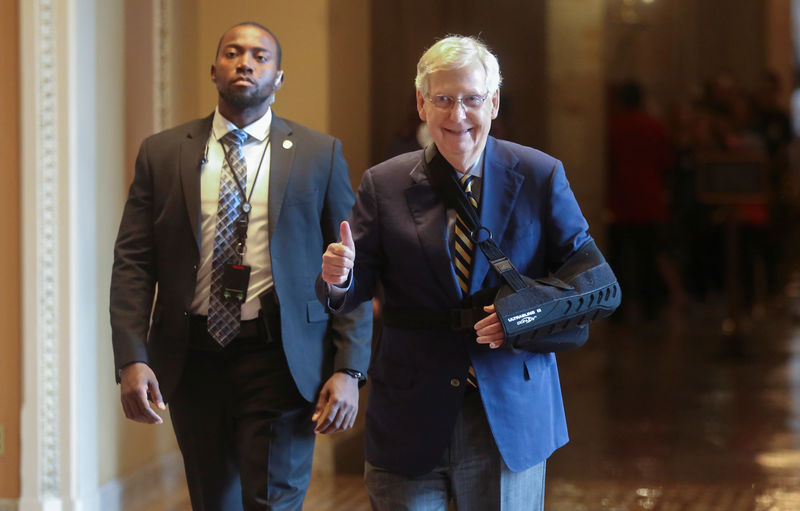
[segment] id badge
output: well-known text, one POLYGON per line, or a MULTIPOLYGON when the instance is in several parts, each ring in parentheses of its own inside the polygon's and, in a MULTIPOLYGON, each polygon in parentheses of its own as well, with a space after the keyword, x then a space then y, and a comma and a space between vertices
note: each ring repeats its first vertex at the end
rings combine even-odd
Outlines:
POLYGON ((224 268, 223 279, 223 297, 227 300, 239 303, 243 303, 246 298, 251 267, 246 265, 226 264, 224 268))

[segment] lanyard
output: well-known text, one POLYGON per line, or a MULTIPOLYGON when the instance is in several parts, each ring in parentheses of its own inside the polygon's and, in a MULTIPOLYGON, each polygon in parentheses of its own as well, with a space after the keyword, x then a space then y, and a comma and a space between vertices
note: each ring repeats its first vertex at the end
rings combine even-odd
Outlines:
POLYGON ((268 137, 257 168, 249 195, 246 193, 233 171, 233 167, 229 158, 229 154, 224 144, 220 143, 230 172, 243 200, 240 213, 235 223, 234 235, 237 240, 235 249, 240 258, 240 263, 246 251, 247 230, 249 222, 249 215, 252 208, 250 203, 253 195, 263 162, 264 158, 271 141, 268 137))
POLYGON ((266 152, 270 145, 271 140, 268 138, 261 156, 249 195, 244 190, 233 172, 233 167, 230 160, 228 152, 224 144, 219 143, 223 150, 225 160, 228 164, 228 168, 235 182, 244 202, 241 207, 244 214, 249 216, 251 209, 251 200, 260 171, 266 152))

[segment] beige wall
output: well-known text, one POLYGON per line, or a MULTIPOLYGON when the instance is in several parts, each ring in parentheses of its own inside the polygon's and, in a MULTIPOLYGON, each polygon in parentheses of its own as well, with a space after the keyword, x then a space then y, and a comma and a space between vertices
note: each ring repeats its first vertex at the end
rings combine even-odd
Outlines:
POLYGON ((125 420, 119 400, 119 388, 113 380, 113 359, 108 318, 108 294, 114 242, 129 182, 133 174, 133 163, 140 139, 151 133, 154 121, 153 108, 153 48, 151 36, 152 2, 106 1, 98 3, 97 23, 98 39, 109 43, 98 47, 98 68, 104 71, 98 77, 98 119, 97 162, 112 171, 98 173, 98 228, 99 246, 108 248, 99 255, 98 266, 105 269, 98 275, 98 320, 99 324, 98 369, 98 480, 101 485, 120 476, 127 476, 144 465, 155 461, 162 455, 176 448, 168 416, 161 426, 148 426, 125 420))
POLYGON ((371 84, 371 59, 372 49, 369 43, 371 35, 370 16, 370 0, 335 0, 330 3, 328 25, 329 29, 328 44, 330 49, 329 60, 330 69, 328 79, 329 122, 327 131, 342 140, 344 154, 349 166, 352 185, 356 189, 364 172, 369 165, 369 157, 371 145, 370 110, 373 91, 371 84))
POLYGON ((281 43, 285 78, 273 108, 276 114, 340 138, 355 186, 368 163, 370 78, 369 15, 369 0, 350 0, 302 2, 233 0, 223 3, 212 0, 177 0, 174 15, 174 45, 173 94, 175 98, 173 118, 177 124, 210 113, 216 104, 216 90, 210 80, 210 71, 219 37, 226 29, 238 22, 249 20, 259 22, 273 31, 281 43))
POLYGON ((372 99, 371 104, 372 140, 371 163, 376 164, 386 159, 393 138, 407 124, 415 126, 420 122, 415 110, 414 83, 417 61, 427 47, 448 34, 480 36, 497 56, 504 79, 501 89, 500 114, 494 125, 504 123, 508 133, 501 137, 540 148, 546 144, 544 116, 546 112, 545 39, 544 25, 545 2, 524 2, 501 0, 492 3, 490 9, 484 0, 445 0, 438 2, 423 0, 407 0, 400 2, 372 1, 372 99))
POLYGON ((791 7, 791 0, 767 0, 766 7, 764 32, 766 37, 765 52, 766 67, 774 71, 779 75, 781 82, 781 98, 785 108, 789 109, 790 96, 794 86, 793 69, 793 64, 795 57, 792 44, 791 7))
POLYGON ((605 62, 609 83, 631 78, 639 79, 664 108, 670 103, 698 94, 706 80, 721 71, 729 72, 743 87, 750 88, 755 84, 763 67, 769 62, 765 57, 769 40, 775 37, 771 32, 776 28, 785 33, 784 26, 767 28, 766 22, 787 20, 789 11, 770 20, 767 16, 767 6, 786 2, 786 0, 771 0, 767 2, 755 2, 751 0, 675 0, 667 2, 637 3, 633 19, 624 15, 623 0, 611 0, 606 3, 606 16, 605 29, 608 41, 605 62))
POLYGON ((20 462, 19 419, 21 394, 20 287, 20 268, 19 159, 19 91, 18 30, 18 0, 0 0, 0 47, 4 48, 4 66, 7 72, 7 79, 0 80, 0 109, 3 113, 3 121, 0 125, 0 152, 3 156, 2 185, 0 189, 0 230, 3 234, 3 249, 0 253, 0 322, 3 326, 0 337, 0 428, 4 428, 5 452, 0 455, 0 499, 13 499, 18 497, 20 492, 19 467, 20 462))
POLYGON ((284 84, 273 107, 277 115, 284 116, 318 130, 326 131, 329 122, 328 101, 328 28, 327 23, 328 1, 300 2, 231 0, 225 3, 212 0, 183 1, 180 9, 180 17, 187 16, 192 23, 176 22, 174 26, 176 34, 175 62, 179 70, 175 77, 175 88, 185 99, 176 104, 175 119, 176 123, 207 115, 213 110, 216 104, 216 90, 210 79, 210 71, 219 37, 228 28, 238 22, 249 20, 259 22, 272 30, 281 43, 285 75, 284 84))
POLYGON ((604 108, 604 95, 605 71, 602 58, 606 35, 603 29, 604 15, 602 2, 595 0, 575 0, 568 2, 549 0, 547 4, 547 63, 546 78, 548 86, 546 123, 548 138, 547 148, 564 163, 567 177, 590 227, 590 234, 602 242, 604 229, 601 216, 605 178, 603 172, 605 131, 604 108))

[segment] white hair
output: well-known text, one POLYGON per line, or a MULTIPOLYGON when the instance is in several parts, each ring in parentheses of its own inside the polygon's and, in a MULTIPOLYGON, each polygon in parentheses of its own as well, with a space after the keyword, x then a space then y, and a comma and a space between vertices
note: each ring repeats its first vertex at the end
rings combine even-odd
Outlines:
POLYGON ((479 38, 469 36, 450 35, 438 41, 424 52, 417 65, 417 74, 415 80, 415 86, 425 97, 428 93, 429 82, 429 75, 438 71, 447 70, 461 69, 477 62, 481 64, 485 70, 487 91, 490 95, 499 89, 502 79, 499 69, 499 65, 496 57, 479 38))

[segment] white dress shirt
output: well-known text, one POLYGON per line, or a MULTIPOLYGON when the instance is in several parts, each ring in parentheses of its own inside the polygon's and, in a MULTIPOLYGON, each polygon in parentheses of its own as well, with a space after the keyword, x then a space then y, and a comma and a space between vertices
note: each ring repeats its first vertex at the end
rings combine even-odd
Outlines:
MULTIPOLYGON (((243 129, 250 135, 242 148, 247 168, 247 194, 252 208, 250 212, 245 253, 242 264, 250 266, 251 270, 246 300, 242 307, 241 320, 256 319, 260 306, 258 296, 273 286, 269 251, 268 228, 268 191, 270 168, 269 132, 272 116, 270 108, 265 115, 243 129)), ((227 132, 238 128, 235 124, 223 117, 217 108, 214 115, 211 132, 206 147, 206 161, 201 170, 201 249, 195 293, 191 308, 193 314, 207 315, 208 311, 214 242, 216 231, 221 172, 223 168, 224 154, 220 140, 227 132)))

